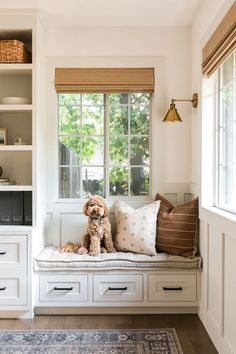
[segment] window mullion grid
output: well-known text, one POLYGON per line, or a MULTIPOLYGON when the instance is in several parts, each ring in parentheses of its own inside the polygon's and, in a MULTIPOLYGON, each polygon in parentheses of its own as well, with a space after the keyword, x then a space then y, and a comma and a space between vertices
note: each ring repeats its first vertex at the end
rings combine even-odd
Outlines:
MULTIPOLYGON (((232 208, 231 204, 235 205, 236 201, 236 186, 231 184, 235 177, 236 171, 234 166, 236 161, 236 123, 234 118, 232 124, 226 123, 227 120, 225 116, 226 112, 225 108, 224 97, 223 95, 225 90, 229 83, 228 83, 220 88, 220 81, 224 82, 223 81, 223 66, 221 66, 218 71, 218 75, 216 77, 216 125, 215 129, 216 133, 215 135, 216 143, 215 141, 216 171, 215 175, 216 187, 215 189, 216 193, 216 205, 219 207, 229 211, 235 212, 235 207, 232 208), (233 140, 231 146, 227 145, 228 135, 227 137, 227 132, 231 127, 233 134, 233 140), (227 163, 226 156, 227 149, 233 149, 233 159, 227 163), (230 174, 230 166, 231 167, 233 175, 232 181, 228 181, 230 174), (229 205, 228 197, 230 192, 230 196, 234 195, 229 205), (230 191, 226 189, 230 187, 230 191), (221 162, 220 159, 220 153, 221 155, 221 162), (220 124, 220 119, 222 123, 220 124)), ((234 51, 233 56, 233 79, 229 82, 233 83, 233 91, 234 97, 236 92, 236 51, 234 51)), ((234 98, 233 105, 233 118, 236 114, 236 103, 234 98)))
POLYGON ((104 179, 104 187, 105 197, 109 197, 110 195, 110 180, 109 176, 110 164, 110 157, 109 155, 110 143, 109 128, 110 116, 109 93, 105 94, 105 113, 104 132, 104 174, 105 172, 104 179))
POLYGON ((220 146, 221 143, 220 138, 220 131, 223 127, 220 128, 220 114, 221 104, 219 94, 220 96, 220 78, 221 72, 219 71, 217 76, 216 77, 216 81, 215 86, 216 84, 216 90, 217 94, 215 96, 215 106, 216 120, 215 124, 216 126, 214 128, 216 132, 214 145, 215 149, 214 153, 215 157, 215 163, 214 184, 215 196, 214 205, 219 205, 220 197, 220 183, 221 185, 220 176, 220 146))
POLYGON ((79 195, 81 199, 82 197, 83 186, 82 175, 82 159, 83 155, 82 150, 82 135, 83 119, 83 115, 82 100, 82 96, 83 94, 81 92, 80 97, 80 159, 79 168, 79 172, 80 184, 79 182, 80 187, 80 191, 79 195))
MULTIPOLYGON (((234 98, 233 117, 234 117, 233 124, 233 179, 235 182, 236 176, 236 120, 235 122, 236 114, 236 51, 234 51, 233 70, 234 85, 233 90, 234 94, 234 98)), ((235 205, 236 207, 236 183, 234 183, 233 186, 233 196, 234 194, 233 202, 235 205)))
MULTIPOLYGON (((110 151, 110 136, 109 132, 110 118, 110 99, 109 94, 104 94, 104 107, 103 111, 104 121, 104 163, 103 167, 104 175, 104 197, 110 197, 110 184, 109 186, 110 178, 110 169, 112 166, 109 159, 110 151)), ((83 199, 83 168, 87 166, 83 166, 83 136, 82 132, 83 130, 84 112, 83 97, 83 93, 81 93, 77 104, 80 114, 78 121, 78 126, 80 130, 79 134, 74 134, 73 137, 78 139, 78 143, 80 148, 79 156, 78 157, 79 161, 77 165, 73 164, 73 159, 71 154, 69 157, 69 166, 59 165, 59 168, 64 167, 70 167, 70 174, 73 175, 75 167, 77 167, 79 174, 77 182, 79 191, 78 192, 78 197, 83 199)), ((132 180, 131 169, 131 149, 132 143, 131 139, 134 137, 140 138, 141 136, 146 137, 146 135, 131 135, 131 109, 133 106, 131 102, 131 96, 132 95, 128 94, 128 103, 122 104, 122 106, 127 107, 127 121, 128 129, 127 134, 128 156, 128 164, 121 166, 119 163, 117 167, 124 167, 124 169, 127 169, 128 175, 127 181, 128 183, 128 196, 131 197, 131 184, 132 180)), ((69 195, 73 195, 73 186, 72 181, 69 186, 69 195)), ((141 167, 138 165, 132 165, 132 167, 141 167)), ((69 140, 73 135, 68 135, 69 140)), ((149 127, 149 139, 150 137, 150 125, 149 127)), ((150 169, 150 162, 148 166, 150 169)), ((149 190, 150 188, 150 182, 149 184, 149 190)), ((96 167, 101 167, 99 166, 93 166, 96 167)), ((149 110, 150 112, 150 105, 149 110)), ((59 138, 60 140, 60 133, 59 138)))
MULTIPOLYGON (((74 170, 72 162, 72 157, 70 153, 69 158, 69 164, 70 172, 70 176, 73 176, 73 170, 74 170)), ((72 192, 73 188, 71 182, 70 184, 70 195, 72 195, 72 192)))
POLYGON ((132 95, 128 94, 128 196, 131 196, 131 164, 130 160, 131 154, 130 148, 131 150, 131 144, 130 139, 131 141, 130 128, 130 96, 132 95))
POLYGON ((151 94, 149 105, 149 122, 148 129, 149 127, 148 133, 149 151, 149 165, 148 163, 149 171, 149 186, 148 195, 151 196, 152 194, 152 173, 151 169, 152 163, 152 150, 153 152, 152 145, 152 133, 151 135, 152 129, 152 118, 151 120, 152 115, 153 99, 152 95, 151 94))
POLYGON ((58 141, 57 142, 57 166, 59 166, 57 170, 57 193, 56 195, 60 197, 61 193, 62 184, 61 179, 61 173, 62 169, 61 167, 60 152, 59 148, 60 144, 60 115, 59 98, 59 94, 57 94, 57 105, 58 103, 57 112, 57 137, 58 141))

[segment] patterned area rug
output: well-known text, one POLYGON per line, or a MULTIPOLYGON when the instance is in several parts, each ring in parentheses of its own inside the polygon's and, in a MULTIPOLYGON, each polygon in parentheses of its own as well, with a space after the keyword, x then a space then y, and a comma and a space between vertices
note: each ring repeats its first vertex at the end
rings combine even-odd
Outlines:
POLYGON ((149 329, 141 330, 101 330, 97 331, 89 330, 35 330, 13 331, 0 331, 0 353, 5 354, 19 354, 23 353, 32 354, 36 353, 45 354, 125 354, 183 354, 175 329, 149 329))

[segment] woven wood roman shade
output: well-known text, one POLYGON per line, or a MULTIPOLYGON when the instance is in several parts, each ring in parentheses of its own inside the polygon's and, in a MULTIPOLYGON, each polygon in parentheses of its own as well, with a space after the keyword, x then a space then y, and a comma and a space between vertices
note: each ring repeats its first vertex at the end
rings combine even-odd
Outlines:
POLYGON ((222 63, 232 52, 236 47, 236 0, 233 5, 228 12, 209 40, 206 44, 203 49, 203 56, 202 71, 204 75, 211 76, 214 72, 222 63))
POLYGON ((55 88, 58 93, 88 92, 95 93, 99 92, 103 93, 110 92, 153 92, 155 83, 154 76, 154 68, 55 68, 55 88))

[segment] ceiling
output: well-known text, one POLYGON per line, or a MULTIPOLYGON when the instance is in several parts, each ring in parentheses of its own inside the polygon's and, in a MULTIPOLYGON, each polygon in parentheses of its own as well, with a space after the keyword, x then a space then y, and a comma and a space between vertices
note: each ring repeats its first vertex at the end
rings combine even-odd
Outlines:
POLYGON ((11 9, 11 8, 20 9, 29 8, 40 9, 46 22, 48 27, 139 27, 168 26, 185 26, 191 24, 198 8, 203 0, 0 0, 0 9, 6 8, 11 9))

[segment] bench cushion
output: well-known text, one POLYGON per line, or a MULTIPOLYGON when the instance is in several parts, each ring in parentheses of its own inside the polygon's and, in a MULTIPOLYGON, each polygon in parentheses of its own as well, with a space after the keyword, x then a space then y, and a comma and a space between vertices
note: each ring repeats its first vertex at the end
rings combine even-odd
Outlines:
POLYGON ((162 253, 152 256, 127 252, 103 253, 98 256, 82 255, 71 253, 62 253, 58 252, 57 248, 50 246, 51 247, 46 247, 40 255, 34 259, 34 271, 60 271, 71 270, 75 271, 86 270, 96 270, 130 269, 134 270, 139 269, 159 269, 157 268, 166 269, 201 269, 201 257, 188 258, 162 253))

